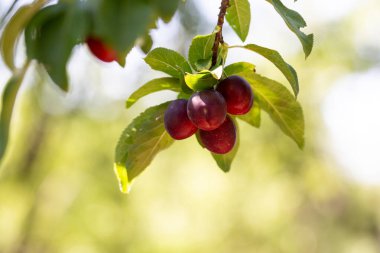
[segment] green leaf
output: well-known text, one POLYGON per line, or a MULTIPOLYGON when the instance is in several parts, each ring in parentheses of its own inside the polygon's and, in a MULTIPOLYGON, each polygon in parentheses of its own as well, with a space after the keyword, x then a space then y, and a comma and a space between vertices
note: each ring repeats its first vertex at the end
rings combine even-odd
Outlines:
POLYGON ((156 154, 170 146, 174 141, 167 133, 164 126, 164 114, 170 102, 168 102, 163 104, 149 108, 132 121, 132 123, 125 129, 120 138, 116 148, 114 166, 115 172, 119 182, 121 191, 127 193, 130 189, 131 181, 141 173, 152 161, 156 154))
POLYGON ((141 50, 146 54, 151 50, 153 43, 152 37, 151 37, 149 33, 146 33, 142 39, 142 41, 140 45, 141 50))
POLYGON ((16 67, 14 63, 15 55, 15 49, 19 38, 22 32, 30 20, 35 14, 43 5, 47 1, 43 0, 39 0, 34 2, 31 4, 20 7, 12 17, 4 28, 0 42, 0 48, 2 57, 4 61, 8 68, 14 71, 16 67))
POLYGON ((280 128, 285 134, 294 140, 301 149, 304 147, 304 118, 301 106, 290 93, 282 84, 249 71, 245 71, 238 74, 247 80, 250 84, 253 90, 256 99, 261 108, 267 112, 271 118, 280 128))
POLYGON ((156 16, 154 6, 147 1, 142 1, 132 0, 128 1, 122 0, 100 0, 96 1, 89 1, 88 5, 91 5, 94 13, 93 24, 93 35, 102 39, 114 48, 120 53, 120 58, 124 58, 127 54, 134 46, 136 39, 144 35, 147 31, 151 23, 155 20, 156 16))
POLYGON ((294 93, 296 97, 297 96, 299 92, 299 84, 297 74, 295 70, 292 66, 285 62, 281 55, 276 51, 274 50, 263 47, 253 44, 247 44, 249 45, 241 46, 237 46, 239 47, 247 49, 255 52, 261 55, 270 61, 282 72, 289 82, 290 83, 294 93))
POLYGON ((243 115, 239 115, 238 118, 255 127, 259 128, 261 124, 261 111, 260 107, 258 103, 255 98, 253 105, 251 109, 247 114, 243 115))
POLYGON ((209 89, 213 87, 218 81, 217 77, 211 72, 205 70, 195 74, 186 74, 185 77, 185 81, 188 87, 195 91, 199 91, 209 89))
POLYGON ((159 15, 162 20, 167 23, 170 21, 175 12, 178 7, 179 0, 154 0, 155 5, 159 15))
POLYGON ((27 69, 29 65, 28 61, 21 70, 15 70, 13 75, 7 83, 3 92, 2 101, 1 113, 0 118, 0 162, 5 153, 8 142, 9 137, 10 125, 14 106, 17 94, 24 78, 27 69))
POLYGON ((210 69, 212 64, 212 50, 213 44, 215 40, 215 32, 212 33, 207 35, 199 35, 194 37, 191 44, 189 49, 188 58, 190 63, 193 68, 194 69, 198 71, 210 69))
POLYGON ((27 48, 28 57, 35 59, 42 63, 51 78, 63 91, 67 91, 69 86, 66 70, 66 66, 74 46, 84 41, 90 27, 89 20, 89 13, 85 10, 81 2, 69 3, 60 3, 46 7, 37 13, 33 18, 27 27, 25 37, 27 48))
POLYGON ((285 6, 283 4, 280 0, 265 0, 268 2, 272 4, 277 12, 278 12, 285 22, 286 24, 292 32, 294 32, 300 41, 302 45, 305 55, 307 58, 310 54, 312 50, 314 38, 313 40, 313 34, 311 34, 307 35, 300 30, 300 28, 306 27, 306 23, 302 16, 297 12, 293 10, 289 9, 285 6))
POLYGON ((152 69, 156 70, 161 71, 170 75, 177 78, 181 78, 186 72, 191 73, 192 72, 189 64, 184 57, 175 51, 165 48, 155 48, 146 56, 145 61, 152 69))
POLYGON ((249 1, 247 0, 230 0, 230 6, 227 10, 226 17, 226 19, 230 25, 243 42, 244 41, 245 41, 249 31, 251 18, 250 5, 249 1))
POLYGON ((236 62, 238 63, 234 63, 227 66, 223 69, 223 74, 227 76, 229 76, 240 73, 240 72, 249 71, 255 72, 255 65, 247 62, 236 62))
POLYGON ((148 82, 142 86, 131 95, 128 99, 126 103, 126 107, 129 108, 141 98, 147 95, 158 91, 165 90, 171 90, 176 92, 180 92, 181 91, 181 87, 179 79, 170 77, 163 77, 165 78, 160 78, 154 79, 148 82))

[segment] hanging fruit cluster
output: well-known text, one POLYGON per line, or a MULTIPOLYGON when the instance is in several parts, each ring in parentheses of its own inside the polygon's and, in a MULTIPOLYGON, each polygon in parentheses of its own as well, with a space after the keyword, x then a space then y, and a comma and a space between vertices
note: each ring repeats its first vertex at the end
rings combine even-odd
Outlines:
MULTIPOLYGON (((7 146, 12 113, 18 91, 31 61, 35 60, 42 65, 54 83, 63 91, 68 91, 69 85, 66 66, 73 49, 76 45, 85 43, 94 56, 104 62, 116 62, 124 66, 126 56, 138 39, 143 42, 139 46, 147 55, 144 60, 152 69, 163 72, 170 76, 150 80, 135 91, 127 100, 125 107, 129 108, 141 98, 151 93, 163 90, 170 90, 178 93, 178 99, 148 108, 131 122, 123 132, 116 147, 114 167, 122 191, 127 192, 133 179, 137 177, 151 162, 157 153, 169 147, 174 141, 187 138, 195 134, 200 144, 209 150, 220 168, 224 171, 229 171, 238 148, 240 134, 238 130, 239 121, 243 121, 254 127, 260 127, 262 110, 266 112, 283 133, 295 141, 301 149, 304 144, 304 119, 301 106, 297 100, 299 89, 298 77, 294 68, 286 62, 277 51, 255 44, 236 45, 231 46, 224 42, 222 34, 224 18, 243 42, 247 39, 251 21, 250 4, 249 0, 222 0, 216 28, 211 34, 194 36, 190 46, 187 59, 173 50, 164 48, 156 48, 150 51, 153 42, 148 30, 155 28, 158 17, 168 23, 178 7, 179 0, 124 0, 70 1, 60 0, 50 5, 47 0, 35 0, 32 4, 20 7, 6 25, 3 30, 0 42, 0 52, 5 63, 13 73, 3 92, 0 120, 0 160, 7 146), (289 82, 293 94, 282 84, 256 73, 256 65, 246 62, 238 62, 225 66, 226 60, 230 49, 241 48, 258 54, 270 61, 279 69, 289 82), (15 50, 19 37, 24 32, 27 60, 21 68, 15 65, 15 50)), ((299 39, 306 57, 310 54, 313 46, 313 34, 305 34, 300 30, 307 25, 300 14, 288 8, 279 0, 266 0, 282 18, 287 26, 299 39)))

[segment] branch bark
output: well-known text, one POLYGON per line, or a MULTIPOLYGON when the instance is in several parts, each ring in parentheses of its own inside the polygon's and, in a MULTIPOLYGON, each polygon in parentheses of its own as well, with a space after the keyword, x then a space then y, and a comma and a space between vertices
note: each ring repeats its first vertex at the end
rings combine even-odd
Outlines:
POLYGON ((218 31, 215 36, 215 39, 212 50, 213 51, 212 62, 212 66, 215 66, 217 62, 219 45, 221 43, 223 43, 223 38, 222 31, 227 8, 229 7, 229 0, 222 0, 221 2, 220 11, 218 16, 217 27, 218 31))

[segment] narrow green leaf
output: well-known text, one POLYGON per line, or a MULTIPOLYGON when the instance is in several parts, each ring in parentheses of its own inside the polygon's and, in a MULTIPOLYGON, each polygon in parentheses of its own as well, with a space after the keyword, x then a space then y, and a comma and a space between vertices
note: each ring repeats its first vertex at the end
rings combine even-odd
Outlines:
POLYGON ((90 28, 89 18, 89 14, 83 7, 81 2, 68 3, 64 2, 60 2, 57 4, 51 5, 39 11, 33 18, 27 27, 25 33, 25 37, 27 48, 28 57, 35 59, 42 63, 52 80, 64 91, 68 91, 68 80, 66 70, 66 65, 69 59, 72 50, 75 45, 83 42, 90 28))
POLYGON ((29 65, 28 61, 21 70, 16 70, 13 75, 7 83, 3 92, 2 101, 1 113, 0 118, 0 162, 5 153, 8 142, 9 137, 10 125, 14 106, 15 102, 18 92, 23 80, 27 69, 29 65))
POLYGON ((185 58, 181 55, 175 51, 165 48, 155 48, 146 56, 145 61, 152 69, 156 70, 161 71, 170 75, 177 78, 181 78, 186 72, 191 74, 191 68, 185 58))
POLYGON ((236 46, 239 47, 244 48, 255 52, 261 55, 270 61, 282 72, 289 82, 290 83, 294 93, 296 97, 297 96, 299 92, 299 85, 297 73, 293 67, 287 63, 285 61, 282 57, 277 51, 263 47, 253 44, 247 44, 249 45, 241 46, 236 46))
POLYGON ((277 82, 254 73, 250 71, 245 71, 247 72, 237 73, 244 78, 250 83, 257 101, 261 108, 267 112, 272 119, 286 135, 293 139, 302 150, 304 143, 304 118, 301 106, 284 86, 277 82))
POLYGON ((255 98, 253 106, 249 112, 247 114, 243 115, 239 115, 238 118, 255 127, 259 128, 261 124, 261 111, 260 107, 258 103, 255 98))
POLYGON ((229 76, 240 73, 240 72, 249 71, 255 72, 255 65, 247 62, 236 62, 238 63, 234 63, 227 66, 223 69, 223 74, 227 76, 229 76))
POLYGON ((215 40, 215 32, 213 32, 213 33, 205 35, 199 35, 194 37, 191 44, 189 49, 188 58, 190 63, 193 68, 194 69, 198 71, 211 69, 210 68, 212 64, 212 50, 213 44, 215 40))
POLYGON ((128 99, 126 103, 126 107, 129 108, 141 98, 147 95, 158 91, 165 90, 171 90, 176 92, 180 92, 181 91, 181 87, 179 79, 170 77, 163 77, 165 78, 160 78, 154 79, 148 82, 142 86, 131 95, 128 99))
POLYGON ((185 81, 188 87, 195 91, 199 91, 209 89, 213 87, 218 81, 217 77, 211 72, 205 70, 195 74, 186 74, 185 77, 185 81))
POLYGON ((251 18, 250 5, 249 1, 247 0, 230 0, 230 6, 227 10, 226 17, 226 19, 230 25, 242 41, 245 41, 249 31, 251 18))
POLYGON ((314 39, 312 34, 307 35, 300 30, 300 28, 306 27, 306 23, 302 16, 297 12, 288 8, 279 0, 265 0, 268 2, 272 4, 277 12, 278 12, 285 22, 286 24, 292 32, 294 32, 300 41, 302 45, 305 55, 307 58, 310 54, 312 50, 314 39))
POLYGON ((125 129, 120 138, 116 148, 115 156, 114 169, 120 185, 121 192, 129 192, 131 181, 141 173, 152 161, 155 156, 161 151, 169 147, 174 141, 167 133, 164 126, 164 114, 170 102, 169 102, 149 108, 132 121, 132 123, 125 129))
POLYGON ((44 4, 47 1, 43 0, 39 0, 34 2, 31 4, 20 7, 16 12, 11 18, 5 27, 2 34, 0 42, 0 48, 2 57, 4 61, 8 68, 14 71, 16 67, 14 63, 15 55, 15 50, 17 43, 19 37, 29 21, 35 14, 44 4))

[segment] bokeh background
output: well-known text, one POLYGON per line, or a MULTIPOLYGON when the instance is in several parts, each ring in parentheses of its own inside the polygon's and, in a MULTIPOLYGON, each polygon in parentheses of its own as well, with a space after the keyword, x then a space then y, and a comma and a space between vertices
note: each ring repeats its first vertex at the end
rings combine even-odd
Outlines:
MULTIPOLYGON (((79 253, 113 252, 160 253, 180 252, 257 253, 380 253, 380 72, 380 2, 376 0, 310 0, 296 2, 284 1, 289 7, 300 12, 309 24, 305 31, 315 33, 314 51, 306 62, 299 43, 270 5, 264 1, 251 1, 252 15, 251 31, 247 41, 277 49, 298 71, 301 88, 299 99, 303 106, 306 119, 306 148, 301 152, 290 139, 284 136, 264 112, 261 129, 254 129, 241 121, 241 146, 230 172, 226 174, 221 171, 208 153, 199 146, 194 138, 178 142, 160 154, 142 175, 137 178, 129 195, 120 194, 112 166, 114 148, 121 132, 133 118, 149 106, 174 98, 174 93, 163 92, 146 97, 128 111, 124 107, 124 101, 135 89, 150 79, 161 75, 144 65, 142 51, 133 49, 123 70, 116 64, 103 64, 96 60, 84 45, 76 48, 69 65, 69 71, 72 87, 69 94, 62 94, 35 64, 29 72, 16 106, 9 149, 0 169, 0 253, 36 252, 79 253)), ((193 35, 210 33, 215 24, 219 1, 187 0, 170 24, 159 23, 159 29, 152 32, 155 47, 162 46, 177 50, 186 54, 193 35)), ((280 72, 270 63, 256 55, 233 48, 227 62, 250 61, 256 64, 258 72, 287 84, 280 72)), ((239 40, 226 25, 224 39, 230 44, 239 44, 239 40)), ((11 74, 0 61, 0 88, 11 74)), ((4 14, 12 1, 0 0, 0 13, 4 14)), ((18 57, 21 63, 24 56, 24 46, 20 45, 18 57)), ((19 0, 18 5, 30 2, 19 0)))

